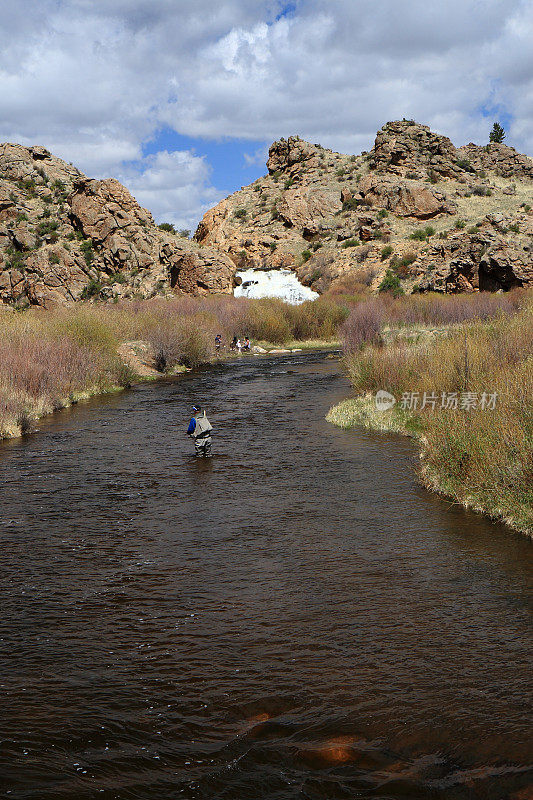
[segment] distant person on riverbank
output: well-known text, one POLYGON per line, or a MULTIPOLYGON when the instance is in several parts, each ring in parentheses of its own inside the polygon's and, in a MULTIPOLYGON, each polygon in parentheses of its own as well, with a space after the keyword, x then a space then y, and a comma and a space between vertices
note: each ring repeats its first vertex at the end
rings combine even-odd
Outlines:
POLYGON ((221 350, 222 344, 222 336, 218 333, 215 337, 215 349, 217 352, 221 350))
POLYGON ((212 427, 206 415, 205 409, 202 413, 198 406, 193 406, 193 416, 190 422, 186 433, 194 439, 196 457, 211 457, 211 435, 212 427))
POLYGON ((245 351, 250 351, 251 347, 250 341, 247 335, 244 338, 244 342, 242 348, 245 351))

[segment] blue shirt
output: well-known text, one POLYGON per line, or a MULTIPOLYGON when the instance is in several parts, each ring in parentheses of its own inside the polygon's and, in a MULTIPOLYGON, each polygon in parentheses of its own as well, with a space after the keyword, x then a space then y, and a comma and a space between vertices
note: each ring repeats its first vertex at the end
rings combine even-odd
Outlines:
POLYGON ((191 435, 190 434, 194 433, 196 426, 196 420, 193 416, 190 421, 187 431, 187 434, 191 435))

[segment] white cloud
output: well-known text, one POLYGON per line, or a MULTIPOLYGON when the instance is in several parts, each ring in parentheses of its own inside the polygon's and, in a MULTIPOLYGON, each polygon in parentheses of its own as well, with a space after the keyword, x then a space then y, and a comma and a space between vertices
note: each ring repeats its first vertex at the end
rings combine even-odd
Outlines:
POLYGON ((243 152, 244 163, 248 166, 264 166, 268 158, 268 146, 263 146, 256 149, 253 153, 243 152))
POLYGON ((140 204, 150 210, 157 222, 171 222, 179 229, 185 228, 193 229, 203 213, 223 198, 209 183, 210 169, 204 158, 196 156, 188 151, 161 151, 156 154, 146 157, 141 164, 141 170, 132 168, 119 174, 118 177, 136 198, 140 204))
MULTIPOLYGON (((0 42, 0 139, 43 144, 93 176, 125 174, 124 161, 140 161, 141 173, 128 172, 130 183, 156 213, 175 213, 175 219, 189 219, 217 195, 194 152, 142 162, 142 145, 164 124, 184 135, 217 139, 225 136, 264 142, 294 133, 336 149, 355 152, 370 147, 377 129, 390 118, 412 117, 450 136, 457 145, 472 140, 485 141, 494 116, 510 113, 512 119, 507 142, 533 154, 533 3, 529 0, 385 0, 298 0, 295 13, 275 17, 284 7, 282 0, 75 0, 19 0, 18 4, 3 1, 3 36, 0 42), (176 183, 158 190, 148 185, 157 176, 176 183), (481 108, 489 109, 490 117, 483 118, 481 108)), ((242 154, 247 164, 257 163, 258 153, 242 154)))

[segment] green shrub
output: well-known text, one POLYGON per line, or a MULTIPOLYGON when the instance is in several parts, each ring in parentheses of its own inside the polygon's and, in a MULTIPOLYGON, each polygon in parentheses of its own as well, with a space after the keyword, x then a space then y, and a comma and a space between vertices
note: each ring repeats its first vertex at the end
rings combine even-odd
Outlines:
POLYGON ((459 230, 461 230, 465 228, 466 224, 463 220, 457 220, 455 224, 455 228, 459 230))
POLYGON ((59 264, 61 259, 60 258, 58 254, 54 252, 50 252, 48 257, 50 265, 51 264, 59 264))
POLYGON ((387 259, 388 257, 392 255, 393 251, 393 250, 392 246, 388 245, 381 250, 381 259, 382 261, 387 259))
POLYGON ((97 296, 102 288, 102 283, 98 280, 91 278, 83 289, 81 295, 81 299, 89 299, 93 297, 97 296))
POLYGON ((483 186, 474 186, 472 190, 472 193, 477 196, 490 196, 492 193, 490 189, 490 188, 483 186))
POLYGON ((519 233, 519 225, 518 223, 514 223, 509 226, 509 230, 515 233, 519 233))
POLYGON ((21 184, 24 189, 31 195, 29 196, 35 196, 36 192, 36 185, 34 180, 32 179, 24 179, 26 180, 22 180, 21 184))
POLYGON ((92 241, 91 239, 85 239, 80 243, 80 248, 83 254, 86 263, 89 267, 92 263, 94 258, 94 253, 92 241))
POLYGON ((36 228, 38 235, 42 237, 46 237, 54 234, 57 230, 59 226, 59 222, 56 220, 50 220, 46 221, 42 221, 38 223, 36 228))
POLYGON ((459 168, 472 173, 475 173, 475 169, 472 167, 471 162, 467 159, 457 159, 455 163, 459 168))
POLYGON ((302 258, 303 262, 304 262, 308 261, 311 257, 312 255, 311 251, 306 249, 307 250, 302 251, 302 258))
POLYGON ((400 258, 396 256, 393 257, 390 262, 390 268, 400 277, 404 278, 408 276, 409 272, 409 268, 416 260, 416 253, 409 252, 400 258))
POLYGON ((357 198, 351 198, 344 201, 342 205, 342 211, 356 210, 358 206, 362 204, 362 200, 357 198))
POLYGON ((247 213, 246 209, 242 208, 238 208, 234 213, 234 218, 237 219, 244 219, 247 217, 247 213))
POLYGON ((293 185, 294 181, 294 179, 292 178, 288 178, 284 183, 284 189, 287 190, 293 185))
POLYGON ((413 240, 425 241, 429 237, 435 234, 435 230, 432 226, 428 225, 423 229, 417 229, 408 237, 413 240))
POLYGON ((163 222, 158 225, 158 227, 160 230, 174 234, 176 233, 176 229, 172 223, 164 222, 163 222))
POLYGON ((378 218, 382 219, 387 217, 389 213, 386 209, 382 209, 377 213, 378 218))
POLYGON ((25 255, 23 252, 16 250, 11 246, 6 249, 6 253, 9 257, 7 264, 8 268, 23 271, 25 266, 25 255))
POLYGON ((404 294, 403 288, 397 275, 389 269, 386 273, 378 288, 379 293, 390 293, 394 298, 404 294))
POLYGON ((111 274, 108 279, 108 282, 110 285, 114 283, 125 284, 127 281, 126 275, 122 272, 118 271, 111 274))
POLYGON ((360 244, 359 240, 354 238, 351 238, 346 240, 342 243, 341 247, 345 249, 350 247, 354 247, 359 245, 360 244))

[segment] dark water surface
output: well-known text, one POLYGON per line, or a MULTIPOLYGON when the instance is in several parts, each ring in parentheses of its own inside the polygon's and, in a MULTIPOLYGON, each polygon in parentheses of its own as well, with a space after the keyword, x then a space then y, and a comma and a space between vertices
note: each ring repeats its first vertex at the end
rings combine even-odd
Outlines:
POLYGON ((2 791, 6 797, 42 800, 225 798, 240 800, 309 798, 530 798, 533 779, 528 741, 529 704, 528 591, 531 585, 531 544, 527 539, 425 492, 414 480, 415 448, 408 440, 360 431, 343 432, 323 421, 329 407, 349 393, 337 363, 320 354, 244 360, 86 404, 41 423, 40 434, 0 445, 0 662, 2 791), (216 430, 213 460, 196 462, 184 430, 192 401, 205 402, 216 430))

